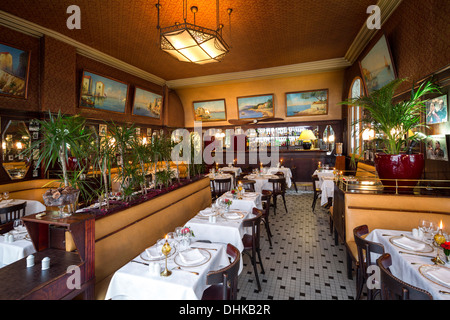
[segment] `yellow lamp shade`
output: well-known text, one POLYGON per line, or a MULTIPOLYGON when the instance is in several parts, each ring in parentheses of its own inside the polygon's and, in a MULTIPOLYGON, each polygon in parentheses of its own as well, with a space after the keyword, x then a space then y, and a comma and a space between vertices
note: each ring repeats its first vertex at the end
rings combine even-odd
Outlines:
POLYGON ((305 141, 315 140, 317 139, 312 130, 306 130, 302 131, 299 138, 300 140, 305 141))

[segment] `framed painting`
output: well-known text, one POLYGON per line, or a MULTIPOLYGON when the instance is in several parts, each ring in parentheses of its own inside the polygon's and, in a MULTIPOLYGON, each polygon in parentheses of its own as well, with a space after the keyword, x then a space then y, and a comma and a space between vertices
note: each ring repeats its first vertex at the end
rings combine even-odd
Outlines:
POLYGON ((260 95, 241 97, 237 97, 238 115, 238 119, 254 119, 272 117, 274 116, 274 109, 273 94, 268 94, 266 95, 260 95))
POLYGON ((435 160, 448 161, 448 152, 446 140, 446 136, 444 135, 430 135, 425 139, 426 147, 426 158, 430 160, 435 160))
POLYGON ((387 41, 385 35, 383 35, 367 54, 362 59, 359 63, 361 73, 366 91, 367 95, 379 89, 396 78, 396 74, 392 60, 391 52, 387 41))
POLYGON ((160 119, 161 115, 163 99, 162 95, 157 94, 147 90, 137 87, 135 89, 134 101, 133 106, 133 110, 132 114, 134 115, 150 117, 156 119, 160 119))
POLYGON ((328 89, 319 89, 321 90, 308 91, 294 92, 286 93, 286 116, 289 117, 305 116, 322 115, 326 115, 328 112, 328 89))
POLYGON ((87 71, 83 71, 82 81, 81 85, 80 102, 79 101, 80 107, 95 109, 99 109, 112 112, 125 113, 128 94, 128 85, 123 82, 87 71))
POLYGON ((447 94, 445 94, 428 100, 426 103, 426 124, 434 124, 443 123, 448 121, 448 101, 447 94))
POLYGON ((13 47, 3 43, 0 43, 0 94, 12 97, 26 99, 27 97, 28 80, 29 74, 30 56, 30 52, 13 47))
POLYGON ((218 100, 200 101, 193 101, 194 117, 194 121, 210 122, 211 121, 225 121, 227 120, 225 99, 216 99, 218 100))

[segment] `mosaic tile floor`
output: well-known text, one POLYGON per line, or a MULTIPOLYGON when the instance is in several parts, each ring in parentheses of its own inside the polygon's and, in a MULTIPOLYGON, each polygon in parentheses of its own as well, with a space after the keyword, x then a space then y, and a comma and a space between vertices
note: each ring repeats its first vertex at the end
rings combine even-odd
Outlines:
POLYGON ((285 212, 281 197, 277 207, 277 213, 275 217, 271 209, 270 226, 273 236, 271 249, 264 226, 261 230, 261 253, 265 274, 259 274, 262 290, 258 292, 252 265, 248 256, 243 255, 244 268, 239 277, 238 290, 238 299, 245 300, 343 300, 355 299, 356 294, 355 276, 352 280, 347 279, 345 247, 340 244, 336 246, 330 233, 329 224, 329 216, 326 209, 321 208, 319 200, 314 214, 311 209, 313 195, 311 191, 300 190, 297 192, 289 190, 286 195, 288 213, 285 212))

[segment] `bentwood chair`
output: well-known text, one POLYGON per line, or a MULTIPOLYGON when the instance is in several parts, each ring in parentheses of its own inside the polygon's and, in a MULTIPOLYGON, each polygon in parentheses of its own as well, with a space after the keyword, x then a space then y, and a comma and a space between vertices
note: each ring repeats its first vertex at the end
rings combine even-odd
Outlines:
POLYGON ((262 194, 261 198, 263 209, 262 221, 264 224, 267 234, 270 246, 271 248, 272 246, 272 240, 271 242, 272 234, 270 228, 269 217, 270 211, 270 207, 272 195, 272 192, 269 190, 262 190, 262 194))
POLYGON ((287 207, 285 197, 286 186, 286 182, 284 176, 285 175, 281 176, 277 177, 279 178, 271 178, 267 181, 272 184, 272 193, 273 201, 274 213, 276 216, 277 202, 277 197, 280 196, 282 197, 284 204, 285 211, 287 214, 287 207))
POLYGON ((10 231, 13 227, 14 220, 19 219, 25 215, 26 204, 28 203, 24 202, 19 204, 6 207, 0 209, 0 234, 2 234, 10 231))
POLYGON ((381 298, 383 300, 433 300, 432 296, 429 292, 404 282, 396 277, 390 272, 389 268, 392 264, 391 254, 386 253, 377 259, 376 263, 379 268, 380 272, 381 298))
POLYGON ((227 178, 223 179, 216 179, 213 181, 211 181, 212 193, 213 199, 216 199, 232 189, 232 179, 230 178, 227 178))
POLYGON ((239 178, 238 183, 241 182, 245 191, 251 192, 255 192, 255 187, 256 181, 254 180, 244 179, 240 179, 239 178))
MULTIPOLYGON (((357 295, 356 300, 360 299, 364 286, 368 280, 370 275, 367 272, 368 266, 375 265, 375 262, 372 262, 371 255, 373 253, 381 255, 385 253, 383 245, 378 243, 369 241, 363 238, 369 233, 368 225, 362 225, 353 229, 354 239, 356 244, 357 252, 357 258, 358 260, 356 264, 357 280, 356 278, 357 290, 357 295)), ((368 289, 368 300, 373 300, 378 293, 379 295, 379 290, 373 289, 368 289)))
POLYGON ((322 192, 320 188, 318 187, 319 177, 316 175, 312 175, 312 179, 313 195, 312 210, 314 213, 317 200, 321 194, 322 192))
POLYGON ((207 274, 206 282, 209 287, 204 291, 202 296, 202 300, 237 300, 237 291, 238 275, 240 263, 241 255, 238 249, 231 244, 227 244, 227 253, 231 260, 231 264, 219 270, 211 271, 207 274))
POLYGON ((230 170, 222 169, 222 173, 225 174, 230 174, 233 178, 234 183, 236 183, 236 178, 235 171, 230 170))
POLYGON ((266 273, 265 272, 263 266, 261 257, 260 252, 260 228, 263 212, 257 208, 253 208, 253 213, 254 217, 243 220, 243 228, 251 228, 251 234, 245 234, 242 239, 244 247, 243 253, 247 255, 250 259, 253 267, 258 288, 258 291, 261 291, 261 286, 258 275, 257 264, 260 264, 262 274, 266 273))

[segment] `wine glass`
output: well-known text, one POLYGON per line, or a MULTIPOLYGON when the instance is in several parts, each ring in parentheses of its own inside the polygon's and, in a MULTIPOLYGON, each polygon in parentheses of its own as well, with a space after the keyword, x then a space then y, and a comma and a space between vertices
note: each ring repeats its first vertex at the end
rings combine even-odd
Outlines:
POLYGON ((3 192, 3 198, 6 200, 8 200, 9 196, 9 192, 8 191, 4 191, 6 192, 3 192))
POLYGON ((13 228, 15 229, 19 229, 18 228, 23 226, 23 221, 21 219, 18 219, 14 220, 13 224, 13 228))

